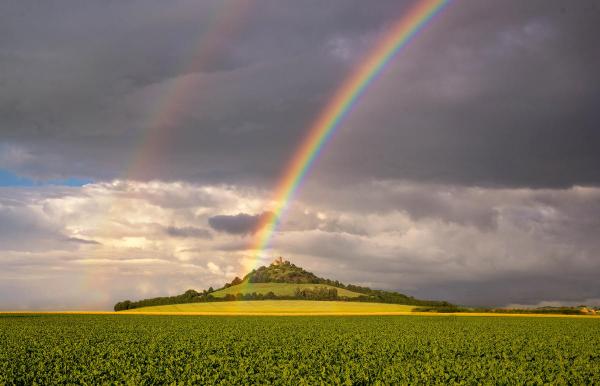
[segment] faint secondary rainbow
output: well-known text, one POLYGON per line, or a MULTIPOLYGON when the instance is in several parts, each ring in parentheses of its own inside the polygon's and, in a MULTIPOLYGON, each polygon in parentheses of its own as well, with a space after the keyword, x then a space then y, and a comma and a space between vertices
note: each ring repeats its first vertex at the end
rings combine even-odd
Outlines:
POLYGON ((215 12, 209 20, 190 55, 188 64, 182 67, 182 75, 173 79, 144 124, 146 128, 140 143, 136 148, 125 172, 125 178, 144 178, 154 173, 151 169, 165 163, 161 157, 173 138, 175 129, 181 125, 182 116, 191 109, 189 102, 190 96, 195 93, 201 93, 197 82, 190 76, 204 70, 208 63, 218 57, 237 33, 243 22, 243 17, 250 6, 251 1, 244 0, 240 1, 224 1, 218 4, 215 12))
POLYGON ((451 0, 420 0, 395 23, 372 51, 367 55, 365 60, 356 68, 337 90, 327 105, 321 112, 310 128, 306 136, 285 168, 274 192, 273 199, 274 206, 271 212, 265 216, 257 228, 249 249, 254 251, 248 269, 253 269, 263 256, 265 249, 267 249, 280 220, 303 180, 323 148, 360 97, 386 66, 411 40, 421 30, 448 4, 451 0))
MULTIPOLYGON (((134 179, 143 179, 152 176, 153 169, 165 162, 161 157, 166 151, 175 134, 175 130, 181 125, 183 116, 191 109, 189 102, 190 96, 204 91, 198 89, 198 84, 189 76, 206 70, 207 64, 221 56, 227 49, 229 44, 239 33, 245 22, 244 16, 253 5, 253 0, 233 0, 217 2, 199 36, 193 36, 194 45, 186 57, 180 69, 180 76, 168 82, 166 89, 143 122, 144 129, 139 142, 134 148, 122 176, 123 180, 134 179)), ((104 296, 108 296, 103 290, 97 270, 89 268, 81 279, 81 285, 104 296)), ((101 229, 110 219, 110 212, 119 212, 120 206, 126 205, 117 198, 112 198, 106 215, 97 222, 96 227, 101 229)))

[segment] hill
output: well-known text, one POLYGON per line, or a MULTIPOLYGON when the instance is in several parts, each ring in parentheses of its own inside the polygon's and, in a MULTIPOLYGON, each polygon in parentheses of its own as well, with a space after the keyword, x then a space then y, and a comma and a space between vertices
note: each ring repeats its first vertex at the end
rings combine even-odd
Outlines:
POLYGON ((280 297, 288 297, 295 296, 297 290, 306 290, 323 289, 328 290, 335 289, 338 296, 343 297, 353 298, 361 296, 362 294, 341 288, 338 288, 324 284, 312 284, 302 283, 298 284, 294 283, 279 283, 275 282, 259 283, 255 283, 244 281, 242 283, 218 290, 212 293, 213 296, 219 298, 224 298, 227 294, 235 296, 239 293, 246 294, 256 293, 265 295, 271 292, 280 297))
POLYGON ((374 290, 370 288, 350 284, 346 285, 336 280, 320 278, 315 274, 284 260, 280 257, 268 266, 263 266, 250 272, 242 278, 236 277, 231 283, 227 283, 221 288, 214 291, 212 287, 201 292, 191 289, 180 295, 168 297, 161 297, 136 301, 126 300, 118 303, 114 306, 115 311, 120 311, 146 307, 181 304, 221 302, 246 300, 318 300, 373 303, 378 303, 430 307, 445 307, 452 306, 449 302, 439 301, 422 300, 393 291, 374 290))

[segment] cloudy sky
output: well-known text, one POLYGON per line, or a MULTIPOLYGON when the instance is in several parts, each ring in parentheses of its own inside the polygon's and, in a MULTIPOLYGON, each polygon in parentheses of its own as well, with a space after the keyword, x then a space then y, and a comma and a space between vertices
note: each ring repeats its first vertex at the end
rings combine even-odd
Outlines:
MULTIPOLYGON (((334 92, 415 1, 342 1, 218 0, 40 1, 20 0, 0 3, 0 309, 110 309, 117 300, 167 295, 222 285, 252 265, 251 244, 256 223, 273 207, 272 192, 288 160, 334 92)), ((600 5, 596 0, 455 1, 422 30, 366 91, 317 160, 275 234, 264 262, 279 255, 323 277, 468 305, 600 304, 600 44, 600 5)))

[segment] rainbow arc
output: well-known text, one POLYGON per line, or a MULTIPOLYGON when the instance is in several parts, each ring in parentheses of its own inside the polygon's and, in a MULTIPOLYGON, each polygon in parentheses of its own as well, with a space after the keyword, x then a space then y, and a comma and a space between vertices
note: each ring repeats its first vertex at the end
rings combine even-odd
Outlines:
POLYGON ((273 197, 274 207, 263 219, 257 228, 249 248, 253 254, 248 270, 254 269, 257 262, 261 260, 270 243, 283 215, 296 194, 300 186, 326 144, 340 126, 343 120, 350 112, 361 96, 381 73, 389 62, 393 60, 432 19, 443 10, 450 0, 420 0, 398 20, 352 73, 341 85, 309 129, 305 138, 301 143, 285 169, 274 191, 273 197))

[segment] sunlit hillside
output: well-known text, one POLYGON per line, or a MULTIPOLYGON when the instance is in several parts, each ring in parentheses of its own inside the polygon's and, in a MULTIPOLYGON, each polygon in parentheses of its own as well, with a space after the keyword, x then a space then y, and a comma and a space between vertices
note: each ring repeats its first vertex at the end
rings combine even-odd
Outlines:
POLYGON ((211 293, 214 297, 221 298, 227 295, 227 294, 236 295, 240 293, 245 294, 249 294, 254 293, 266 295, 267 293, 272 292, 277 296, 294 296, 297 289, 313 289, 318 288, 333 289, 337 290, 338 296, 352 298, 360 296, 362 294, 341 288, 338 288, 324 284, 289 283, 250 283, 246 281, 240 284, 234 285, 211 293))
POLYGON ((257 314, 306 314, 341 315, 364 314, 378 314, 411 312, 414 306, 391 304, 331 301, 276 300, 265 300, 261 301, 244 301, 179 304, 145 307, 124 311, 124 313, 186 313, 229 314, 246 314, 250 315, 257 314))

